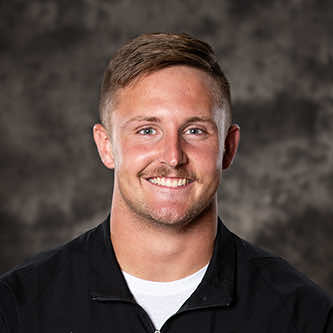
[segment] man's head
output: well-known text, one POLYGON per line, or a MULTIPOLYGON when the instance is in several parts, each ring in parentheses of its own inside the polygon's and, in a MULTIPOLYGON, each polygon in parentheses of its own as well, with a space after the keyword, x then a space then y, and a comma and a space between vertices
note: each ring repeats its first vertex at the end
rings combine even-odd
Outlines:
POLYGON ((201 70, 207 73, 213 78, 216 83, 212 91, 217 103, 225 113, 226 125, 230 125, 231 121, 231 112, 230 107, 231 101, 229 84, 217 61, 216 57, 211 47, 206 43, 202 41, 185 34, 156 33, 154 34, 144 34, 132 40, 119 49, 107 66, 101 88, 99 109, 101 121, 105 127, 109 127, 111 119, 111 114, 117 103, 117 93, 120 89, 129 85, 142 76, 146 75, 170 66, 184 65, 193 67, 201 70))
POLYGON ((134 216, 166 226, 182 225, 194 219, 203 213, 216 211, 216 194, 222 169, 229 166, 236 152, 239 138, 239 129, 236 125, 230 126, 230 95, 228 83, 213 57, 211 47, 186 35, 155 34, 142 36, 124 46, 110 63, 104 78, 101 99, 101 116, 104 126, 98 124, 94 126, 94 138, 104 164, 115 171, 113 203, 118 210, 122 210, 122 216, 134 216), (160 48, 162 44, 164 49, 165 56, 160 48), (148 67, 147 62, 156 66, 148 67), (119 62, 124 58, 124 63, 119 62))

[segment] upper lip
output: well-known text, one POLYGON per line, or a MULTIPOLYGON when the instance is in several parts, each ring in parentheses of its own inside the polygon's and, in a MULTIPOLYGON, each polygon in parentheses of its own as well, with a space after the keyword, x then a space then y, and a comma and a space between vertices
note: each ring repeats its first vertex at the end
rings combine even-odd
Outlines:
POLYGON ((162 178, 177 179, 185 179, 189 181, 193 181, 193 179, 189 177, 177 176, 169 176, 155 175, 157 176, 153 176, 145 177, 146 181, 147 180, 154 178, 162 178))
POLYGON ((177 176, 171 175, 167 176, 163 175, 156 175, 152 176, 149 176, 145 177, 146 179, 153 178, 173 178, 184 179, 184 178, 188 179, 192 179, 191 177, 183 176, 177 176))

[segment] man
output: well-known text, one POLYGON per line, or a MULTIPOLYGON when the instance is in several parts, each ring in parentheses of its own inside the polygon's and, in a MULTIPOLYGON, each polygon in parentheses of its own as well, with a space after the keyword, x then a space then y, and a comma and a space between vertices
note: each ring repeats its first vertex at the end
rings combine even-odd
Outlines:
POLYGON ((240 135, 240 128, 231 122, 231 107, 229 85, 217 62, 210 46, 185 34, 152 34, 140 36, 123 46, 112 59, 106 71, 101 91, 100 108, 101 124, 94 125, 93 134, 102 161, 107 168, 114 170, 114 189, 110 216, 99 226, 60 248, 38 256, 28 263, 4 275, 0 281, 0 332, 182 332, 273 332, 304 333, 333 332, 333 303, 320 289, 280 258, 276 258, 240 239, 226 228, 217 217, 217 192, 222 170, 229 167, 236 153, 240 135))

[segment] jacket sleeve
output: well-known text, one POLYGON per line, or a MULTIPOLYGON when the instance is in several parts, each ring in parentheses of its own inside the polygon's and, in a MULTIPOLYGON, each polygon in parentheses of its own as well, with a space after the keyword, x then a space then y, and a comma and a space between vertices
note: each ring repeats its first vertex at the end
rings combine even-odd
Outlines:
POLYGON ((0 281, 0 333, 8 333, 17 332, 17 311, 16 300, 13 294, 10 290, 5 284, 0 281))
POLYGON ((8 327, 7 326, 4 321, 3 315, 0 312, 0 332, 3 333, 9 333, 8 327))
POLYGON ((326 329, 325 329, 324 333, 333 333, 333 308, 332 308, 329 313, 328 318, 326 325, 326 329))

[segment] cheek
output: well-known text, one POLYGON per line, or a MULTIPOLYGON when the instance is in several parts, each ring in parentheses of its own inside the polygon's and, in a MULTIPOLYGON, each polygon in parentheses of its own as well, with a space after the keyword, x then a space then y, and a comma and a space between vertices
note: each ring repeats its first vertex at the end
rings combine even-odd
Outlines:
POLYGON ((136 169, 140 170, 150 163, 154 157, 155 153, 154 149, 150 146, 146 144, 136 144, 125 139, 124 139, 118 147, 116 155, 117 155, 116 160, 117 158, 116 165, 120 168, 130 169, 132 170, 136 169))
POLYGON ((219 149, 219 145, 216 143, 212 143, 200 149, 196 149, 192 151, 190 155, 190 159, 192 162, 192 166, 199 172, 204 176, 211 176, 213 172, 214 174, 218 172, 222 167, 222 159, 223 155, 221 149, 219 149))

